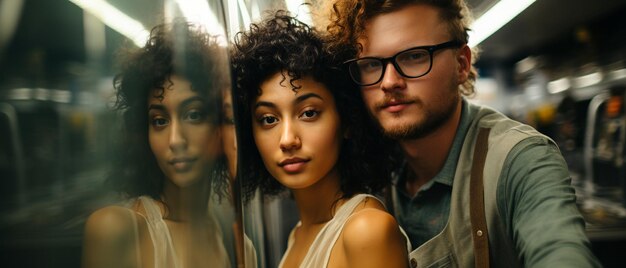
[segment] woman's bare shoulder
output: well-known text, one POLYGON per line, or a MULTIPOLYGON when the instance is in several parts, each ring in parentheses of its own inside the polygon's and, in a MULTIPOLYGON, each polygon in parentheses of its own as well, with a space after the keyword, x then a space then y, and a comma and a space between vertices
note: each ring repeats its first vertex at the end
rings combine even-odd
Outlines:
POLYGON ((108 206, 97 210, 90 215, 87 220, 85 226, 85 236, 98 239, 110 239, 123 238, 129 236, 135 229, 135 222, 132 217, 135 212, 127 208, 119 206, 108 206))
POLYGON ((354 212, 347 221, 344 227, 344 239, 350 243, 354 241, 358 243, 382 241, 395 237, 395 234, 400 232, 397 222, 393 216, 383 209, 376 207, 366 207, 354 212))
POLYGON ((92 213, 88 218, 85 225, 85 232, 83 248, 83 267, 89 268, 112 267, 134 267, 137 261, 135 248, 136 230, 134 217, 136 216, 136 212, 128 208, 117 206, 109 206, 100 209, 92 213))
POLYGON ((353 213, 344 226, 342 238, 346 257, 351 267, 406 267, 408 259, 408 252, 405 239, 401 232, 397 222, 394 217, 382 208, 374 207, 365 207, 353 213))

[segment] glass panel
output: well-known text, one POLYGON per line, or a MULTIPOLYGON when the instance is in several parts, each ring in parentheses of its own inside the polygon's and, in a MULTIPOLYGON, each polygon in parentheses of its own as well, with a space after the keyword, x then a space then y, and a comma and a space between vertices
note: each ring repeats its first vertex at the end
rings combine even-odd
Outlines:
POLYGON ((187 266, 237 267, 245 261, 243 246, 255 253, 253 245, 236 232, 244 225, 235 223, 241 214, 233 172, 235 164, 231 154, 225 149, 235 147, 232 115, 228 116, 226 103, 231 103, 226 28, 230 18, 226 1, 123 0, 91 1, 73 0, 29 1, 0 1, 0 178, 0 253, 5 267, 93 267, 156 266, 174 267, 175 263, 187 266), (162 39, 151 39, 151 47, 161 49, 156 53, 143 49, 152 28, 164 22, 162 39), (170 26, 181 18, 186 18, 195 28, 170 26), (214 36, 209 43, 198 39, 202 30, 214 36), (116 95, 121 89, 126 95, 116 95))

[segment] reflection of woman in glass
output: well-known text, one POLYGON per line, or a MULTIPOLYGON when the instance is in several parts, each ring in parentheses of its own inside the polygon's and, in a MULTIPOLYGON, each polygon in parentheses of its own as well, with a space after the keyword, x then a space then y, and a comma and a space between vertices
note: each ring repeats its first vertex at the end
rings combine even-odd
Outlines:
POLYGON ((178 21, 170 25, 162 25, 154 28, 146 45, 125 55, 121 72, 115 79, 117 94, 116 107, 123 112, 126 135, 126 151, 114 178, 114 183, 131 198, 127 206, 109 206, 94 212, 86 223, 83 265, 89 267, 230 267, 230 261, 222 242, 221 230, 209 209, 209 202, 212 192, 225 193, 227 186, 226 176, 219 176, 213 165, 221 150, 219 128, 222 89, 228 86, 228 65, 224 57, 225 52, 217 45, 213 39, 185 22, 178 21))
POLYGON ((364 193, 378 190, 385 185, 387 173, 383 167, 387 161, 380 159, 381 140, 377 140, 378 132, 366 126, 367 114, 359 104, 360 93, 340 70, 332 67, 336 65, 329 53, 323 50, 322 41, 311 28, 279 11, 275 16, 251 27, 249 32, 240 34, 236 40, 233 61, 237 82, 236 100, 241 101, 241 136, 240 149, 247 148, 251 151, 242 151, 240 172, 246 198, 249 198, 258 186, 266 194, 276 194, 286 187, 291 191, 299 210, 300 221, 290 235, 288 246, 279 267, 404 267, 408 266, 407 243, 393 217, 387 213, 381 202, 373 196, 364 193))

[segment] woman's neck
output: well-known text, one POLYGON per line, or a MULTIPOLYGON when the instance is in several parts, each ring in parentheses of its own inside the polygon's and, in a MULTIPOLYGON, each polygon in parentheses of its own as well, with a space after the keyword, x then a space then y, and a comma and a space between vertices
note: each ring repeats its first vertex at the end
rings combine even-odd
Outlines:
POLYGON ((193 221, 203 221, 208 216, 208 207, 210 192, 208 183, 208 180, 203 181, 195 185, 189 187, 181 188, 167 180, 166 179, 162 197, 164 202, 166 205, 166 210, 164 218, 174 221, 184 222, 193 221))
POLYGON ((339 204, 342 194, 340 187, 339 173, 335 170, 328 174, 327 176, 316 183, 304 189, 291 189, 299 211, 301 224, 304 226, 324 223, 333 218, 334 211, 339 204))

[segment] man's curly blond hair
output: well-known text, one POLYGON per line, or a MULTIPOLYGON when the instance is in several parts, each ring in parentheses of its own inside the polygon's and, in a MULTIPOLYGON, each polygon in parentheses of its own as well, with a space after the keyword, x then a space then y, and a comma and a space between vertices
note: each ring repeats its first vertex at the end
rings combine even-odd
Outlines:
MULTIPOLYGON (((471 16, 469 9, 464 0, 334 0, 326 2, 317 2, 318 9, 316 22, 321 28, 326 27, 327 31, 326 41, 329 49, 343 55, 350 55, 354 58, 361 49, 359 40, 367 37, 364 32, 366 23, 375 16, 396 11, 410 5, 421 4, 433 6, 440 10, 441 19, 447 22, 450 35, 456 40, 467 43, 469 27, 471 16)), ((477 78, 477 71, 473 65, 478 55, 477 49, 472 49, 472 66, 468 78, 459 88, 460 92, 464 95, 469 96, 474 94, 474 84, 477 78)))

